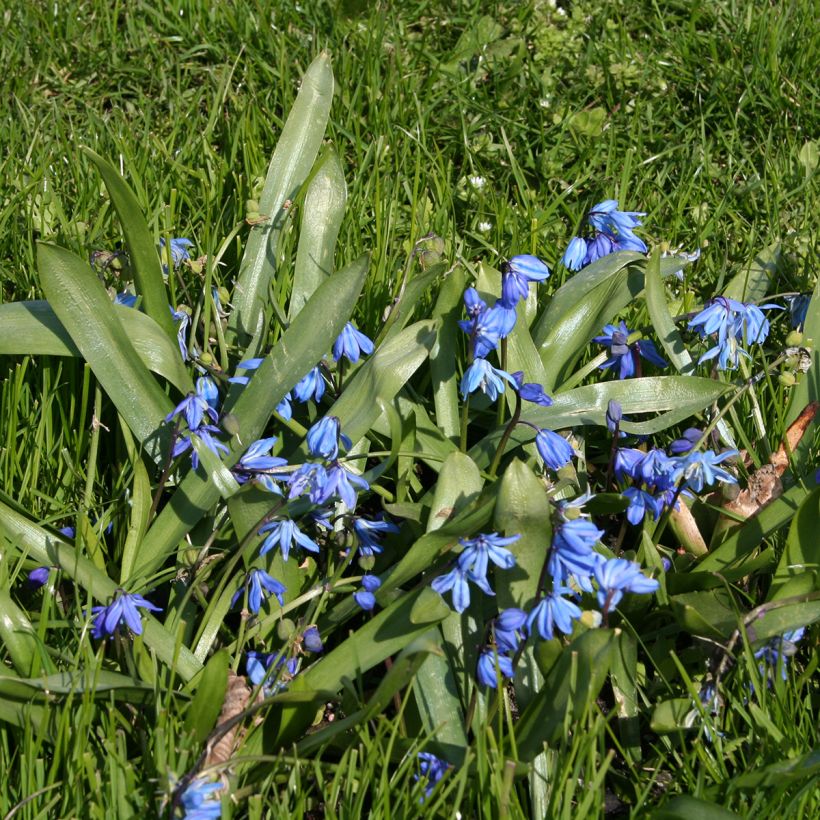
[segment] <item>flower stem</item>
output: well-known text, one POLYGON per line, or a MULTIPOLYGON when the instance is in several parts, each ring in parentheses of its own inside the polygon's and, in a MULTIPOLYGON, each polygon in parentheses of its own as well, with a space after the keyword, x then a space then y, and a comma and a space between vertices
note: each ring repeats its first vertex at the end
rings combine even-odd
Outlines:
POLYGON ((489 476, 495 477, 499 465, 505 449, 514 428, 520 420, 522 403, 520 394, 516 392, 516 402, 513 414, 500 440, 493 459, 489 469, 489 476))

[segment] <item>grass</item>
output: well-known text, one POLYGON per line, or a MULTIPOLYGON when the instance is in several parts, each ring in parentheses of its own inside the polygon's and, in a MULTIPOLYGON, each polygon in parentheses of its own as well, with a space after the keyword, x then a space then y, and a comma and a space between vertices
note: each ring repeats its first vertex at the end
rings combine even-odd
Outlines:
MULTIPOLYGON (((215 281, 231 288, 245 238, 246 201, 257 197, 274 146, 305 69, 321 48, 331 52, 337 88, 327 136, 342 158, 349 199, 337 247, 337 268, 370 252, 367 286, 354 314, 359 327, 375 336, 416 241, 432 232, 444 239, 444 258, 473 270, 517 253, 538 253, 553 269, 591 204, 612 197, 628 209, 645 210, 649 242, 703 252, 674 293, 680 313, 718 291, 764 249, 777 247, 780 261, 768 295, 810 290, 817 271, 817 160, 816 15, 812 3, 690 2, 460 3, 274 2, 206 4, 73 2, 61 4, 11 3, 4 13, 0 86, 10 114, 0 125, 0 301, 41 298, 36 271, 36 240, 53 241, 82 255, 122 247, 120 229, 95 171, 78 147, 84 145, 116 163, 134 190, 155 236, 190 236, 200 254, 213 255, 228 241, 215 281)), ((817 746, 816 648, 769 692, 747 653, 727 692, 726 722, 707 740, 703 713, 690 733, 652 734, 645 725, 631 754, 620 718, 599 703, 533 771, 544 816, 638 816, 682 793, 720 804, 744 816, 808 817, 818 813, 820 793, 810 776, 763 774, 764 768, 805 755, 817 746), (750 682, 764 696, 760 707, 747 696, 750 682)), ((201 749, 182 726, 177 701, 188 697, 144 649, 134 660, 153 689, 141 703, 78 692, 50 701, 45 714, 9 715, 0 703, 0 815, 19 817, 149 817, 168 788, 168 773, 188 771, 201 749)), ((425 732, 409 704, 354 728, 355 741, 314 754, 239 751, 235 808, 226 800, 223 816, 454 816, 538 816, 505 767, 511 744, 502 703, 495 726, 421 810, 412 756, 425 732)), ((94 537, 128 513, 133 474, 126 441, 104 432, 117 425, 117 413, 81 361, 21 357, 0 358, 0 491, 35 520, 58 528, 87 518, 94 537)), ((22 591, 18 599, 34 620, 42 650, 70 668, 106 666, 87 640, 78 646, 69 627, 91 602, 62 589, 55 598, 22 591)), ((634 619, 657 662, 643 670, 637 691, 642 708, 681 694, 670 649, 703 667, 710 653, 705 645, 673 646, 658 623, 648 632, 634 619)), ((769 382, 757 393, 771 448, 783 434, 784 389, 769 382)), ((20 590, 22 562, 0 558, 0 588, 20 590)), ((178 304, 203 284, 192 275, 175 282, 178 304)), ((740 402, 735 424, 752 440, 751 405, 740 402)), ((120 290, 129 273, 105 269, 106 285, 120 290)), ((354 712, 358 695, 350 691, 342 711, 354 712)), ((287 274, 276 284, 280 295, 288 292, 287 274)), ((650 323, 640 308, 632 326, 650 323)), ((117 563, 119 540, 107 560, 117 563)))

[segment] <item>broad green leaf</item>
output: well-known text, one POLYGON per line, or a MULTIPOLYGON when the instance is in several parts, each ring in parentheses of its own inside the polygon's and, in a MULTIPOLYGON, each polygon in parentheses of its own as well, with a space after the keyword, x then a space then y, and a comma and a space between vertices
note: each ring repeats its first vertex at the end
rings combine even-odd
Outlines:
MULTIPOLYGON (((43 355, 81 357, 81 352, 46 300, 8 303, 0 306, 0 323, 4 331, 0 336, 0 354, 13 355, 43 355)), ((190 376, 183 363, 176 342, 169 339, 150 317, 134 309, 114 304, 114 311, 134 349, 147 368, 170 382, 183 394, 193 391, 194 387, 190 376)))
POLYGON ((772 600, 781 597, 779 593, 788 580, 796 576, 804 577, 813 572, 820 572, 820 537, 818 537, 818 522, 820 522, 820 488, 816 488, 801 504, 791 523, 786 545, 771 583, 768 599, 772 600))
POLYGON ((516 728, 516 744, 520 760, 531 760, 542 751, 543 745, 556 742, 568 718, 577 722, 596 699, 608 675, 614 642, 619 634, 617 630, 595 629, 581 634, 563 652, 547 676, 543 687, 522 714, 516 728))
POLYGON ((209 659, 200 676, 194 681, 196 688, 194 696, 188 707, 185 722, 185 730, 193 734, 196 742, 203 743, 213 729, 221 711, 227 688, 230 660, 229 653, 224 649, 216 653, 209 659))
MULTIPOLYGON (((293 200, 311 171, 323 139, 333 96, 334 83, 329 54, 323 51, 314 59, 304 75, 299 93, 290 112, 272 157, 259 203, 260 212, 266 221, 252 227, 248 238, 232 300, 234 307, 229 326, 229 340, 239 340, 243 346, 260 331, 269 285, 275 273, 279 237, 288 217, 288 210, 284 207, 286 200, 293 200)), ((257 351, 247 350, 247 355, 256 355, 257 351)))
POLYGON ((780 242, 775 242, 757 255, 746 267, 733 277, 723 291, 723 295, 741 302, 761 302, 769 290, 770 286, 776 279, 780 255, 780 242))
POLYGON ((653 710, 650 722, 650 727, 653 732, 660 735, 678 732, 693 728, 700 715, 691 699, 685 698, 673 698, 657 704, 653 710))
POLYGON ((122 674, 105 670, 93 669, 88 671, 54 673, 30 679, 20 678, 0 673, 0 693, 1 697, 25 700, 52 701, 55 696, 89 693, 96 697, 144 701, 156 693, 154 687, 122 674))
POLYGON ((478 498, 484 482, 478 469, 470 457, 464 453, 454 452, 443 462, 433 494, 433 498, 427 525, 427 533, 438 530, 478 498))
POLYGON ((347 193, 343 170, 337 154, 332 148, 326 151, 308 185, 302 210, 298 246, 294 269, 293 285, 289 307, 289 317, 291 321, 323 281, 332 274, 334 266, 334 251, 345 208, 347 193))
POLYGON ((697 635, 719 640, 728 638, 737 626, 738 618, 736 611, 731 605, 731 599, 724 589, 694 592, 671 596, 670 601, 675 618, 682 627, 691 634, 697 635))
POLYGON ((783 760, 739 775, 731 781, 734 788, 754 790, 763 787, 781 787, 787 784, 796 783, 810 778, 816 782, 820 776, 820 747, 802 756, 796 758, 783 760))
POLYGON ((719 806, 704 800, 685 795, 681 795, 672 799, 664 806, 652 812, 650 816, 652 820, 692 820, 696 818, 700 820, 739 820, 740 816, 719 806))
POLYGON ((40 243, 38 247, 38 266, 42 287, 55 313, 90 366, 99 382, 119 412, 150 457, 159 465, 168 453, 171 429, 162 422, 173 406, 137 355, 102 284, 89 265, 65 249, 40 243))
POLYGON ((414 313, 423 295, 442 274, 446 269, 446 264, 438 263, 425 270, 421 271, 410 277, 405 286, 398 294, 385 323, 376 339, 376 348, 384 345, 385 341, 392 338, 404 328, 414 313))
POLYGON ((763 507, 758 514, 736 529, 716 548, 694 566, 692 572, 717 572, 727 576, 744 557, 760 546, 764 539, 788 523, 794 515, 809 493, 801 486, 794 486, 785 491, 783 495, 763 507))
POLYGON ((757 644, 761 643, 801 627, 807 626, 820 619, 820 592, 811 592, 807 594, 765 603, 755 609, 747 618, 746 632, 750 642, 757 644))
POLYGON ((128 456, 134 475, 131 493, 129 524, 120 564, 120 584, 125 585, 129 577, 148 525, 153 499, 150 478, 127 426, 122 423, 121 432, 125 441, 128 456))
POLYGON ((443 281, 433 313, 433 318, 438 319, 440 323, 435 343, 430 354, 430 366, 436 423, 444 436, 454 443, 458 443, 460 428, 457 365, 459 348, 458 339, 462 332, 458 324, 461 312, 462 297, 466 284, 466 277, 463 267, 457 266, 443 281))
MULTIPOLYGON (((785 425, 791 425, 800 414, 811 402, 820 401, 820 279, 819 277, 806 314, 806 319, 803 332, 806 339, 812 341, 811 356, 811 365, 808 371, 800 376, 799 382, 792 392, 789 408, 786 414, 785 425)), ((800 444, 795 450, 795 459, 798 465, 802 466, 807 459, 812 436, 804 436, 800 444)))
POLYGON ((634 763, 641 758, 641 732, 639 720, 640 706, 638 699, 637 671, 638 667, 638 649, 636 637, 626 632, 621 632, 613 649, 611 671, 611 682, 618 719, 619 734, 628 759, 634 763))
MULTIPOLYGON (((367 269, 367 257, 363 257, 323 282, 260 366, 231 409, 239 426, 239 440, 233 439, 231 453, 222 460, 228 468, 239 459, 247 446, 262 435, 273 411, 282 398, 316 363, 329 348, 342 330, 352 311, 362 287, 367 269)), ((185 478, 147 533, 140 552, 140 562, 135 574, 149 576, 174 552, 178 544, 219 499, 219 489, 199 471, 192 471, 185 478)))
POLYGON ((0 638, 8 653, 15 670, 22 676, 32 675, 39 651, 39 643, 37 635, 27 615, 12 599, 8 591, 0 588, 0 638))
MULTIPOLYGON (((58 536, 52 535, 0 501, 0 535, 18 550, 39 564, 57 567, 100 602, 110 601, 117 589, 117 585, 94 565, 90 560, 79 553, 58 536)), ((178 640, 150 615, 143 615, 144 644, 154 651, 159 659, 175 669, 176 673, 184 680, 190 679, 201 669, 201 665, 187 648, 180 645, 178 640)))
POLYGON ((157 250, 156 243, 137 200, 130 188, 112 165, 87 147, 82 147, 83 152, 92 160, 99 170, 118 216, 127 247, 135 281, 136 291, 142 298, 141 305, 147 314, 155 321, 171 341, 176 342, 176 330, 169 308, 169 302, 163 279, 162 268, 157 250))
POLYGON ((378 400, 392 401, 400 389, 426 359, 435 341, 437 325, 435 321, 429 320, 415 323, 383 343, 369 359, 358 369, 341 396, 327 413, 340 419, 342 431, 355 443, 367 433, 381 413, 378 400))

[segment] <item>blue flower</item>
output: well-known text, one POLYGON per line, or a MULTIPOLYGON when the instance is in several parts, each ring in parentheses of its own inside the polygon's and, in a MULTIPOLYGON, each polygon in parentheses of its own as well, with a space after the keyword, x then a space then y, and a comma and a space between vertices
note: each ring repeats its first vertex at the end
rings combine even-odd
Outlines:
POLYGON ((292 417, 291 395, 289 391, 276 406, 275 411, 284 421, 290 421, 292 417))
POLYGON ((349 448, 351 443, 348 437, 340 433, 340 420, 334 416, 325 416, 313 425, 307 433, 306 439, 309 451, 313 456, 333 460, 338 457, 338 445, 340 438, 343 444, 349 448))
POLYGON ((369 483, 361 476, 348 470, 337 461, 326 471, 324 480, 321 485, 315 484, 310 493, 310 500, 315 504, 321 505, 327 502, 336 494, 350 510, 355 510, 358 492, 353 488, 354 483, 361 490, 369 490, 369 483))
POLYGON ((216 383, 208 376, 202 376, 197 379, 196 388, 197 395, 204 399, 211 408, 215 411, 218 409, 219 397, 218 389, 216 383))
POLYGON ((531 634, 534 626, 543 640, 551 640, 554 636, 555 627, 565 634, 571 634, 573 627, 573 621, 579 619, 583 613, 577 605, 562 595, 572 593, 568 588, 556 586, 550 594, 541 599, 531 612, 527 620, 527 630, 531 634))
POLYGON ((116 592, 110 604, 106 606, 96 606, 92 608, 92 613, 95 617, 92 632, 93 637, 100 638, 113 635, 118 628, 123 625, 128 627, 133 633, 138 635, 143 633, 141 618, 138 608, 142 608, 154 611, 161 611, 161 608, 152 604, 141 595, 133 593, 127 593, 120 590, 116 592))
POLYGON ((309 626, 304 632, 302 638, 303 646, 310 652, 317 653, 322 652, 324 648, 318 628, 315 626, 309 626))
POLYGON ((132 308, 136 305, 137 300, 137 296, 126 291, 124 291, 115 295, 114 303, 127 307, 132 308))
POLYGON ((682 478, 684 487, 698 493, 702 491, 705 485, 710 486, 719 481, 726 483, 736 484, 737 480, 735 476, 716 465, 731 457, 738 455, 738 450, 727 450, 717 456, 711 449, 703 452, 693 452, 686 456, 675 460, 676 464, 671 473, 671 480, 676 483, 682 478))
POLYGON ((773 638, 754 653, 754 657, 763 661, 759 666, 761 674, 765 676, 767 672, 766 667, 768 665, 776 669, 779 665, 782 678, 784 681, 788 678, 786 669, 789 658, 796 653, 797 649, 796 645, 803 637, 805 633, 805 627, 800 627, 773 638))
POLYGON ((550 270, 544 262, 532 255, 525 254, 514 256, 502 269, 502 292, 501 303, 506 308, 514 308, 519 301, 527 299, 530 283, 544 281, 550 274, 550 270))
MULTIPOLYGON (((486 316, 486 322, 496 328, 499 338, 506 338, 513 330, 517 321, 517 312, 515 307, 511 307, 505 306, 502 300, 497 300, 493 307, 488 310, 486 316)), ((478 355, 480 351, 482 356, 486 356, 490 351, 489 347, 484 353, 484 348, 476 344, 474 351, 474 355, 478 355)))
POLYGON ((288 499, 291 500, 308 492, 312 496, 319 494, 327 479, 327 472, 321 464, 315 463, 305 463, 296 469, 290 476, 287 483, 289 488, 288 499))
POLYGON ((634 448, 618 448, 615 454, 613 465, 613 470, 617 480, 623 481, 626 476, 635 479, 640 479, 640 468, 646 454, 642 451, 634 448))
POLYGON ((369 355, 373 352, 374 348, 373 342, 365 335, 355 328, 349 321, 345 326, 342 332, 333 345, 332 354, 335 361, 339 361, 344 355, 350 362, 354 363, 358 361, 361 354, 369 355))
POLYGON ((676 465, 675 460, 666 455, 662 449, 652 448, 645 454, 637 468, 636 478, 641 478, 648 486, 665 489, 672 485, 671 474, 676 465))
POLYGON ((546 465, 556 471, 571 461, 573 449, 566 439, 553 431, 546 429, 538 429, 535 440, 537 451, 546 465))
POLYGON ((367 574, 363 576, 361 583, 364 589, 360 590, 353 594, 353 597, 358 606, 364 610, 369 611, 375 607, 376 603, 375 593, 381 585, 381 580, 376 576, 367 574))
POLYGON ((791 297, 787 300, 789 306, 791 326, 795 329, 802 329, 805 324, 808 309, 812 296, 809 292, 791 297))
POLYGON ((438 783, 450 767, 450 764, 430 753, 424 752, 419 752, 418 754, 420 773, 414 776, 415 782, 425 781, 425 797, 429 797, 438 783))
POLYGON ((514 672, 512 664, 512 659, 504 655, 499 655, 495 648, 487 647, 482 650, 478 660, 476 675, 479 684, 493 689, 497 688, 499 677, 508 679, 514 677, 514 672))
POLYGON ((587 253, 587 243, 583 238, 577 237, 573 237, 570 242, 562 257, 561 263, 569 270, 574 271, 578 271, 584 266, 587 253))
MULTIPOLYGON (((642 225, 640 217, 646 216, 645 212, 623 212, 618 210, 618 200, 605 200, 593 206, 588 216, 588 221, 594 229, 608 235, 614 239, 635 240, 633 229, 642 225)), ((645 246, 641 252, 646 252, 645 246)))
POLYGON ((286 519, 267 523, 259 529, 258 534, 262 535, 267 533, 267 537, 263 541, 259 551, 260 557, 270 551, 278 542, 283 559, 287 562, 291 547, 294 541, 309 552, 318 553, 320 549, 315 542, 301 531, 294 521, 286 519))
POLYGON ((509 323, 509 316, 505 310, 488 310, 486 304, 480 298, 474 287, 466 288, 463 298, 469 319, 459 321, 459 326, 470 336, 473 346, 473 355, 477 358, 483 358, 496 348, 501 337, 511 330, 509 323))
POLYGON ((520 634, 526 624, 528 616, 523 610, 516 608, 509 608, 502 611, 495 620, 493 632, 496 645, 500 651, 513 653, 518 650, 520 641, 520 634))
POLYGON ((612 611, 622 600, 624 592, 630 592, 640 594, 647 594, 657 591, 659 584, 657 580, 646 577, 638 564, 624 559, 615 558, 599 562, 594 569, 594 576, 599 586, 597 597, 604 613, 612 611))
POLYGON ((36 589, 46 584, 48 580, 51 568, 48 566, 42 566, 36 568, 29 572, 28 577, 28 583, 31 588, 36 589))
POLYGON ((620 403, 615 400, 610 400, 607 406, 607 410, 605 415, 607 428, 613 435, 618 429, 623 416, 622 407, 620 403))
MULTIPOLYGON (((252 358, 241 362, 237 366, 237 370, 257 370, 264 360, 264 358, 252 358)), ((247 385, 249 381, 250 376, 238 376, 238 375, 228 379, 228 382, 243 385, 247 385)))
POLYGON ((233 606, 241 595, 244 588, 249 587, 248 604, 251 612, 257 615, 267 594, 273 594, 277 599, 280 605, 284 607, 284 600, 283 595, 286 590, 285 586, 262 569, 254 568, 248 574, 244 584, 234 595, 231 602, 233 606))
POLYGON ((488 397, 491 401, 495 401, 499 394, 505 392, 504 380, 516 387, 515 381, 511 375, 493 366, 485 359, 477 358, 463 375, 460 387, 462 397, 466 399, 469 394, 480 388, 488 397))
POLYGON ((519 540, 520 534, 508 537, 502 537, 495 533, 481 534, 474 539, 459 539, 464 549, 458 557, 458 564, 461 569, 469 571, 475 576, 485 579, 490 561, 497 566, 503 569, 509 569, 516 565, 515 556, 505 547, 519 540))
POLYGON ((199 439, 211 452, 220 457, 220 452, 226 454, 230 451, 225 444, 213 437, 213 433, 220 433, 219 428, 209 425, 202 425, 181 435, 176 441, 171 454, 173 459, 191 449, 191 463, 194 469, 198 469, 199 463, 199 455, 193 444, 193 437, 199 439))
POLYGON ((653 519, 657 520, 662 512, 665 505, 665 501, 663 497, 658 497, 654 496, 645 490, 634 487, 630 487, 622 493, 630 502, 626 512, 628 521, 635 526, 640 523, 649 511, 652 515, 653 519))
POLYGON ((184 311, 176 311, 172 308, 170 308, 174 320, 180 322, 177 332, 178 345, 183 361, 188 361, 189 355, 186 338, 186 332, 190 321, 190 317, 188 313, 184 311))
POLYGON ((549 560, 549 570, 554 579, 561 581, 566 580, 569 575, 574 575, 579 578, 590 575, 599 558, 598 554, 594 551, 594 546, 605 533, 596 527, 593 522, 583 518, 576 518, 567 521, 559 522, 553 531, 552 548, 549 560))
POLYGON ((316 366, 297 383, 292 392, 294 397, 300 402, 304 403, 312 399, 317 405, 325 393, 325 383, 319 366, 316 366))
POLYGON ((521 399, 544 407, 548 407, 552 405, 553 401, 544 391, 543 386, 537 383, 523 383, 524 375, 522 370, 511 374, 517 386, 519 395, 521 399))
POLYGON ((276 436, 258 440, 250 445, 245 453, 233 467, 232 472, 238 483, 242 484, 251 479, 255 479, 267 489, 281 495, 281 490, 273 483, 273 479, 270 473, 287 464, 286 459, 269 455, 276 441, 276 436))
POLYGON ((670 452, 676 455, 687 453, 699 442, 702 436, 702 431, 696 428, 687 428, 683 433, 681 438, 674 440, 669 446, 670 452))
POLYGON ((213 423, 218 422, 218 413, 211 404, 208 397, 202 394, 198 389, 196 393, 189 393, 165 418, 166 424, 179 415, 184 415, 189 429, 193 430, 202 424, 203 418, 207 415, 213 423))
POLYGON ((617 366, 620 380, 634 376, 636 371, 636 353, 659 367, 668 367, 667 363, 658 353, 652 341, 644 339, 628 345, 627 340, 631 332, 622 320, 618 326, 607 324, 603 330, 603 335, 594 337, 593 341, 604 345, 609 348, 611 356, 601 365, 599 369, 608 369, 617 366))
POLYGON ((473 582, 487 595, 494 596, 494 593, 490 587, 487 579, 475 575, 457 565, 448 573, 434 579, 431 585, 434 590, 442 595, 447 591, 452 590, 452 600, 454 609, 461 614, 470 604, 470 593, 468 580, 473 582))
POLYGON ((219 794, 223 787, 221 782, 210 782, 200 777, 191 781, 181 795, 180 800, 184 813, 183 820, 215 820, 221 817, 221 801, 219 794))
MULTIPOLYGON (((171 238, 170 243, 170 249, 173 266, 176 268, 180 266, 182 262, 190 260, 190 255, 187 249, 194 246, 193 242, 186 238, 171 238)), ((165 246, 165 239, 160 237, 160 248, 164 250, 165 246)), ((162 253, 163 263, 166 255, 162 253)))
POLYGON ((369 520, 361 517, 353 517, 353 528, 358 540, 360 555, 370 555, 383 552, 379 540, 383 534, 399 532, 399 527, 380 516, 373 520, 369 520))
POLYGON ((265 696, 277 693, 285 688, 285 684, 297 673, 299 666, 299 658, 294 656, 289 659, 283 650, 277 653, 265 654, 250 650, 246 654, 246 675, 254 687, 262 685, 265 696), (272 667, 275 674, 271 673, 272 667))

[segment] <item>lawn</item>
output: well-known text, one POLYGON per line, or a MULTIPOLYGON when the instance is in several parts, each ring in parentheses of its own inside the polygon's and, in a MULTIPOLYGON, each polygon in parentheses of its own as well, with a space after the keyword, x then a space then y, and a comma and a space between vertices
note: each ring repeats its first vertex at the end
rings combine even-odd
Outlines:
POLYGON ((820 437, 817 422, 820 304, 817 286, 818 139, 816 10, 810 2, 406 2, 108 3, 9 4, 3 14, 0 239, 0 817, 332 817, 815 817, 820 811, 818 720, 820 437))

